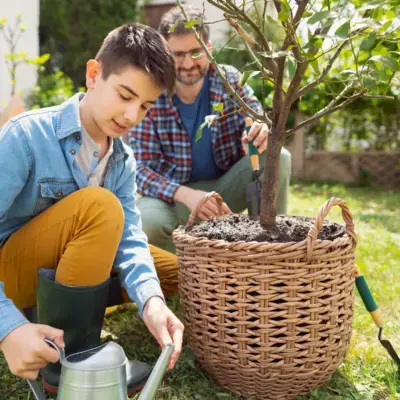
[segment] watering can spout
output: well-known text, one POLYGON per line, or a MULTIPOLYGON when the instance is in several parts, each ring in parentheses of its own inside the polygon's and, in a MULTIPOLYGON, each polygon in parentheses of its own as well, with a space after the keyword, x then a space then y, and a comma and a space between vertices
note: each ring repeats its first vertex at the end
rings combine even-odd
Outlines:
POLYGON ((167 344, 164 348, 144 388, 143 388, 138 400, 153 400, 161 384, 162 380, 167 368, 171 355, 174 349, 174 344, 167 344))

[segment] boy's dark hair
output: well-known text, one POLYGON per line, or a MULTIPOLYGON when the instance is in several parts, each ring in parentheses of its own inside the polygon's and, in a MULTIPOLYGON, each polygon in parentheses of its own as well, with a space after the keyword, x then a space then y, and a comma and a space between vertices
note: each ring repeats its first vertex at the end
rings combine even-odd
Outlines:
POLYGON ((110 32, 104 40, 102 45, 95 58, 102 63, 102 77, 105 81, 110 74, 119 72, 124 68, 128 66, 136 67, 148 72, 156 84, 162 89, 166 89, 168 93, 172 93, 174 89, 176 77, 176 69, 174 59, 166 41, 156 30, 148 26, 136 23, 130 23, 119 27, 110 32))
MULTIPOLYGON (((158 29, 162 36, 166 39, 171 35, 181 35, 193 32, 192 31, 192 28, 187 28, 185 25, 185 18, 179 6, 175 6, 162 16, 160 24, 158 29)), ((197 8, 190 6, 184 6, 184 9, 187 16, 188 21, 197 20, 199 23, 193 26, 200 35, 202 37, 203 41, 207 43, 209 39, 210 30, 208 24, 205 25, 206 19, 202 11, 197 8)))

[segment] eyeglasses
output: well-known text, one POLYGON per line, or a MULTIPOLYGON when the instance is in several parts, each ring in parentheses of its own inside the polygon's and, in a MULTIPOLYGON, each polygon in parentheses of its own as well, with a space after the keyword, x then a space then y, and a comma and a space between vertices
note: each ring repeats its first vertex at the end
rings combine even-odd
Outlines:
POLYGON ((203 49, 191 49, 193 50, 185 51, 176 51, 172 52, 174 57, 176 61, 181 63, 184 62, 185 59, 187 54, 189 55, 191 59, 195 60, 201 58, 205 54, 203 49))

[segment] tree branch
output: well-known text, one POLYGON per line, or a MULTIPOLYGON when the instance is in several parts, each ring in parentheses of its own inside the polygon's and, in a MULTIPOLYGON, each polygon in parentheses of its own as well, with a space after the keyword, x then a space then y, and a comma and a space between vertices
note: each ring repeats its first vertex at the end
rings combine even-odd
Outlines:
POLYGON ((395 98, 394 96, 380 95, 363 95, 362 98, 373 99, 382 99, 391 100, 395 100, 395 98))
POLYGON ((293 25, 295 28, 296 30, 297 25, 300 21, 303 16, 304 13, 308 4, 308 0, 303 0, 299 1, 297 10, 295 15, 293 19, 293 25))
POLYGON ((278 75, 276 79, 276 83, 274 87, 274 92, 272 106, 272 119, 275 125, 275 129, 277 127, 280 115, 281 115, 284 98, 283 93, 284 65, 285 67, 285 57, 279 57, 278 60, 278 75))
POLYGON ((208 2, 218 8, 224 12, 229 13, 230 13, 234 10, 228 8, 228 7, 222 4, 221 5, 219 1, 210 0, 207 0, 208 2))
MULTIPOLYGON (((257 34, 260 40, 265 51, 271 51, 270 48, 269 44, 264 34, 259 28, 255 22, 245 13, 244 13, 230 0, 225 0, 227 4, 229 4, 236 12, 238 14, 243 18, 243 20, 249 24, 257 34)), ((235 13, 231 16, 236 17, 235 13)), ((210 2, 213 0, 209 0, 210 2)))
POLYGON ((321 110, 312 117, 302 122, 296 126, 286 131, 284 135, 288 136, 290 135, 299 129, 305 126, 310 124, 326 115, 330 114, 336 111, 345 107, 353 102, 359 98, 365 97, 364 92, 361 92, 357 94, 350 97, 346 100, 340 104, 330 109, 329 110, 326 106, 325 108, 321 110))
POLYGON ((316 80, 305 86, 296 94, 294 100, 296 100, 301 97, 322 82, 328 73, 331 69, 334 63, 338 57, 345 46, 350 42, 350 37, 349 39, 345 40, 337 49, 331 58, 319 77, 316 80))
MULTIPOLYGON (((235 29, 239 36, 243 38, 243 39, 249 46, 253 48, 257 51, 262 51, 261 47, 260 46, 253 37, 248 34, 239 24, 238 22, 234 20, 226 14, 224 14, 225 17, 231 26, 235 29)), ((272 72, 275 77, 277 73, 277 70, 276 65, 272 59, 265 59, 265 63, 268 70, 272 72)), ((255 56, 253 52, 252 54, 254 56, 255 56)), ((264 70, 264 66, 263 64, 263 68, 264 70)))
MULTIPOLYGON (((220 79, 224 82, 227 89, 237 102, 240 107, 251 116, 256 120, 267 123, 267 124, 271 125, 271 122, 265 114, 259 114, 250 107, 237 93, 232 87, 224 74, 222 74, 221 69, 214 59, 207 46, 200 37, 194 26, 192 28, 193 33, 199 43, 202 47, 206 54, 210 62, 216 66, 216 70, 218 75, 220 79)), ((177 0, 177 3, 181 11, 184 16, 186 22, 188 21, 188 17, 182 4, 181 0, 177 0)))

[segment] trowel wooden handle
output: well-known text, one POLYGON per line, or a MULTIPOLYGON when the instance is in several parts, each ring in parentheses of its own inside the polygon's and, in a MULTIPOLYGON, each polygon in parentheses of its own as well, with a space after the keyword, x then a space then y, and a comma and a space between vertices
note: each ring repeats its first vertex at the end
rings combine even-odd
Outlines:
MULTIPOLYGON (((259 164, 258 149, 253 145, 254 140, 250 141, 248 141, 248 148, 250 159, 251 164, 253 170, 259 170, 259 164)), ((250 117, 247 117, 245 121, 246 123, 246 134, 248 135, 250 131, 253 121, 250 117)))

